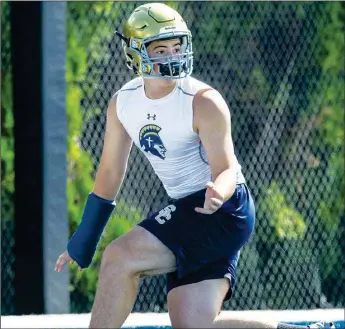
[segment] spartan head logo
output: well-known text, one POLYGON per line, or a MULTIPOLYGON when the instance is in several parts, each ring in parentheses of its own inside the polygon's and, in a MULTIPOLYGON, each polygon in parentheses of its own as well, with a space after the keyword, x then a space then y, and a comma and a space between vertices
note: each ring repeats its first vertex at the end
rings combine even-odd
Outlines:
POLYGON ((143 151, 148 152, 164 160, 166 157, 165 153, 167 151, 158 133, 162 129, 158 126, 153 124, 148 124, 141 128, 140 132, 139 133, 139 137, 140 145, 143 151))

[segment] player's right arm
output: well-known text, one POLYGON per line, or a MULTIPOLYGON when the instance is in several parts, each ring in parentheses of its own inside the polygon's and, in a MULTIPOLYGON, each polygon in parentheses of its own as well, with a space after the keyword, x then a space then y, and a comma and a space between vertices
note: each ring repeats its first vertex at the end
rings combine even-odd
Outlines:
POLYGON ((97 195, 105 199, 111 200, 115 199, 121 186, 126 170, 128 158, 132 144, 132 140, 118 118, 116 108, 116 96, 114 96, 109 105, 107 112, 106 127, 103 149, 100 163, 97 172, 93 192, 97 195))
POLYGON ((101 159, 97 172, 93 191, 88 196, 80 224, 68 243, 67 250, 58 257, 55 268, 59 273, 67 262, 76 262, 80 268, 85 268, 89 266, 91 262, 101 235, 115 207, 115 199, 121 186, 126 170, 128 158, 132 144, 132 140, 117 117, 116 104, 116 94, 110 102, 107 111, 106 128, 101 159))

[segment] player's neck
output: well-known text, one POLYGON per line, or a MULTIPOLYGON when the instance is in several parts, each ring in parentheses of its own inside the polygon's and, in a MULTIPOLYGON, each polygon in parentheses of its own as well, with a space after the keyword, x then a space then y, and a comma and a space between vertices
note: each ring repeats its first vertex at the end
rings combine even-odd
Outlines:
POLYGON ((145 79, 144 83, 145 91, 146 96, 151 99, 157 99, 162 98, 166 96, 172 92, 175 88, 176 84, 176 80, 167 80, 149 79, 145 79))

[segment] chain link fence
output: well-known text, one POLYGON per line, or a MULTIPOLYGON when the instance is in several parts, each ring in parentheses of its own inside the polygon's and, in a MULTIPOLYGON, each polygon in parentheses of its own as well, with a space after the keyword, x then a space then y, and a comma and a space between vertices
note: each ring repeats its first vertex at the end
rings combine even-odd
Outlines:
POLYGON ((13 131, 13 117, 11 109, 12 105, 11 66, 10 27, 9 18, 10 14, 10 7, 5 2, 0 3, 1 13, 1 106, 1 302, 1 314, 13 314, 14 310, 14 306, 13 302, 14 298, 14 263, 15 259, 14 248, 14 207, 13 203, 14 181, 14 174, 13 170, 14 160, 14 153, 13 148, 14 144, 13 131))
MULTIPOLYGON (((200 2, 166 2, 181 13, 192 31, 195 56, 194 76, 218 89, 227 101, 232 114, 232 131, 237 155, 256 203, 257 222, 254 236, 243 249, 239 263, 237 285, 232 299, 224 304, 224 309, 299 309, 344 307, 345 288, 343 275, 345 247, 343 238, 345 222, 344 207, 344 113, 344 5, 338 2, 200 2)), ((95 173, 102 152, 106 109, 110 98, 123 84, 134 77, 126 67, 120 41, 113 34, 115 29, 121 29, 130 13, 143 2, 67 2, 67 108, 69 127, 69 148, 79 145, 91 159, 91 178, 95 173)), ((103 239, 109 241, 124 233, 137 222, 168 203, 168 197, 146 158, 134 146, 131 152, 126 175, 120 194, 113 222, 106 230, 103 239)), ((93 301, 100 259, 98 255, 90 269, 81 274, 71 268, 71 312, 89 312, 93 301)), ((164 275, 142 279, 133 312, 166 312, 167 308, 164 275)), ((81 194, 81 182, 86 182, 88 168, 83 161, 72 158, 76 152, 69 151, 69 185, 79 193, 69 193, 69 197, 81 194), (80 178, 70 172, 79 160, 80 166, 80 178)), ((71 233, 80 217, 86 193, 93 187, 89 184, 84 190, 84 196, 70 202, 69 207, 79 204, 79 212, 70 211, 71 233)), ((7 244, 2 250, 2 274, 10 272, 10 258, 4 259, 5 252, 11 255, 7 244)), ((11 276, 2 276, 2 287, 11 285, 11 276)))

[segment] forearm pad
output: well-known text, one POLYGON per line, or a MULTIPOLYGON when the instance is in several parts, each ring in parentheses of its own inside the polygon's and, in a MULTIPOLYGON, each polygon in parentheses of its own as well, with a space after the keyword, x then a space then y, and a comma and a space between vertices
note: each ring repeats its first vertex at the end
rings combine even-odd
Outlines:
POLYGON ((76 231, 68 242, 67 250, 71 258, 78 263, 81 268, 85 268, 89 266, 93 258, 99 241, 106 225, 115 207, 115 202, 108 200, 102 198, 93 193, 90 193, 86 203, 81 221, 76 231))

